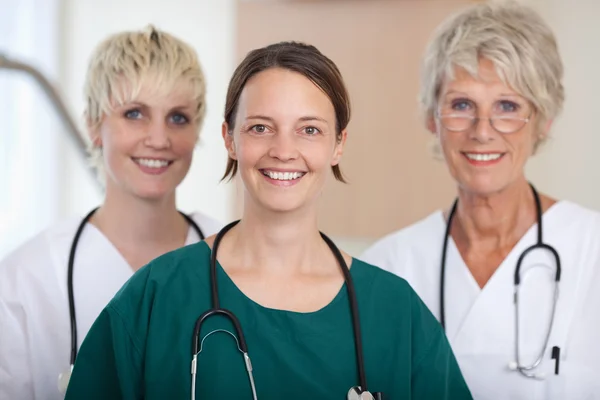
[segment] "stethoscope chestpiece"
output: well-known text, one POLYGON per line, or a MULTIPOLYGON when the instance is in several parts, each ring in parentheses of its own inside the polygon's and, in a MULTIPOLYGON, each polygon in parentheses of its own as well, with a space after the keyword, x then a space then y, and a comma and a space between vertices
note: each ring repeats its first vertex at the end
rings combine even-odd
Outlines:
POLYGON ((362 391, 359 386, 355 386, 350 389, 347 395, 347 400, 375 400, 375 399, 371 393, 367 391, 362 391))
POLYGON ((58 388, 60 392, 60 393, 65 394, 67 390, 72 372, 73 368, 73 366, 69 366, 71 367, 67 370, 59 374, 58 381, 58 388))

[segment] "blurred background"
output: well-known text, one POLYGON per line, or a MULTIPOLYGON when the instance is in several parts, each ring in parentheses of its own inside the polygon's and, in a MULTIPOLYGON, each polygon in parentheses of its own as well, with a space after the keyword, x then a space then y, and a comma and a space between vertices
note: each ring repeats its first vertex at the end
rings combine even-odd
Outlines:
MULTIPOLYGON (((338 64, 349 88, 354 110, 342 167, 350 184, 331 183, 322 197, 321 228, 353 255, 357 255, 377 238, 412 223, 439 208, 448 206, 456 192, 442 162, 435 160, 430 149, 431 137, 422 126, 417 101, 419 61, 434 27, 447 16, 475 0, 192 0, 0 0, 0 66, 4 57, 36 67, 54 85, 79 130, 84 133, 82 88, 88 60, 94 46, 112 32, 142 28, 151 23, 187 41, 197 50, 208 81, 208 112, 192 168, 179 190, 178 203, 182 211, 200 210, 226 222, 239 216, 241 190, 236 183, 219 183, 227 160, 220 133, 227 83, 236 65, 249 50, 283 39, 311 42, 338 64)), ((22 242, 61 218, 84 214, 102 201, 102 191, 88 169, 84 158, 38 84, 27 74, 0 68, 0 259, 22 242)), ((528 176, 539 189, 555 197, 575 201, 600 211, 600 161, 595 158, 600 146, 598 99, 600 88, 600 0, 520 0, 538 10, 555 29, 565 66, 566 107, 554 125, 551 139, 528 164, 528 176)))

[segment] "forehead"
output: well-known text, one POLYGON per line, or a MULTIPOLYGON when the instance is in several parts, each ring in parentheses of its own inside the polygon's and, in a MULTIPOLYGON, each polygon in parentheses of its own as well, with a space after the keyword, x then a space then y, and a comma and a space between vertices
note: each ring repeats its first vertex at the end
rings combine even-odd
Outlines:
POLYGON ((300 73, 280 68, 271 68, 255 75, 248 80, 240 96, 239 107, 239 112, 271 114, 285 116, 292 116, 309 113, 321 116, 334 113, 334 107, 328 96, 316 85, 309 79, 300 73))
POLYGON ((111 103, 116 106, 137 102, 143 103, 149 106, 161 107, 176 106, 188 106, 196 104, 195 92, 193 88, 186 79, 161 80, 150 76, 140 78, 137 82, 128 81, 124 79, 117 81, 116 86, 112 91, 114 95, 112 96, 111 103))
POLYGON ((473 74, 466 69, 460 66, 452 66, 452 75, 445 79, 442 88, 442 94, 454 91, 463 92, 467 94, 494 95, 502 94, 507 95, 519 95, 514 89, 510 87, 498 73, 496 68, 492 61, 484 58, 480 60, 477 69, 476 74, 473 74))

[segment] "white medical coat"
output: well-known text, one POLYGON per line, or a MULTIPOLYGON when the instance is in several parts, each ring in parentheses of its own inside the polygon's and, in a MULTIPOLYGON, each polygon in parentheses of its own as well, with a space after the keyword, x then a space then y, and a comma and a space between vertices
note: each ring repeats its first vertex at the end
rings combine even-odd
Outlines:
MULTIPOLYGON (((515 267, 521 252, 537 241, 537 224, 530 228, 495 272, 483 289, 479 287, 463 260, 453 240, 449 240, 446 265, 445 304, 446 332, 465 378, 476 400, 577 400, 600 399, 600 214, 568 201, 559 201, 543 214, 543 241, 553 246, 560 255, 562 270, 556 314, 549 342, 541 364, 536 371, 547 375, 545 380, 529 379, 507 367, 515 359, 515 305, 513 300, 515 267), (558 375, 554 375, 555 361, 551 359, 551 350, 555 345, 561 349, 558 375)), ((440 315, 440 265, 446 224, 442 211, 438 211, 413 225, 384 237, 366 250, 361 259, 405 278, 417 292, 438 319, 440 315)), ((532 362, 541 350, 549 322, 554 284, 555 264, 548 252, 537 250, 523 260, 519 300, 521 357, 523 363, 532 362)))
MULTIPOLYGON (((42 232, 17 249, 0 263, 0 400, 44 399, 51 400, 65 398, 58 390, 58 375, 69 368, 71 338, 67 286, 68 257, 73 238, 82 218, 74 218, 58 224, 42 232)), ((133 274, 133 270, 109 240, 93 224, 87 224, 82 232, 75 257, 73 282, 79 347, 95 319, 120 288, 133 274)), ((206 237, 217 232, 223 226, 218 221, 195 212, 191 216, 206 237)), ((195 243, 200 239, 191 226, 185 244, 195 243)))

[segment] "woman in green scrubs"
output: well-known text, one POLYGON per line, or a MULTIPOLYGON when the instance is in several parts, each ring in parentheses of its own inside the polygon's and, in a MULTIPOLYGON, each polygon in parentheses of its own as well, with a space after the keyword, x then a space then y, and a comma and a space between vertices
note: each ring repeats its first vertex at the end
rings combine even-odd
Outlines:
MULTIPOLYGON (((234 313, 240 321, 253 367, 253 375, 258 399, 344 399, 353 386, 359 386, 357 355, 349 295, 340 264, 318 231, 318 202, 331 170, 337 180, 344 181, 339 165, 345 145, 350 114, 349 97, 336 65, 312 46, 285 42, 251 51, 234 72, 227 95, 222 133, 229 157, 225 179, 240 174, 243 185, 244 203, 241 221, 223 235, 216 254, 216 278, 221 307, 234 313)), ((198 316, 212 308, 210 266, 214 242, 214 237, 167 254, 146 265, 131 278, 99 316, 82 345, 67 392, 67 399, 187 399, 191 397, 192 336, 198 316)), ((371 392, 383 392, 385 399, 472 399, 441 327, 409 285, 399 277, 343 254, 355 288, 366 381, 371 392)), ((252 399, 252 388, 231 320, 219 315, 208 318, 200 330, 196 386, 197 399, 252 399)))

